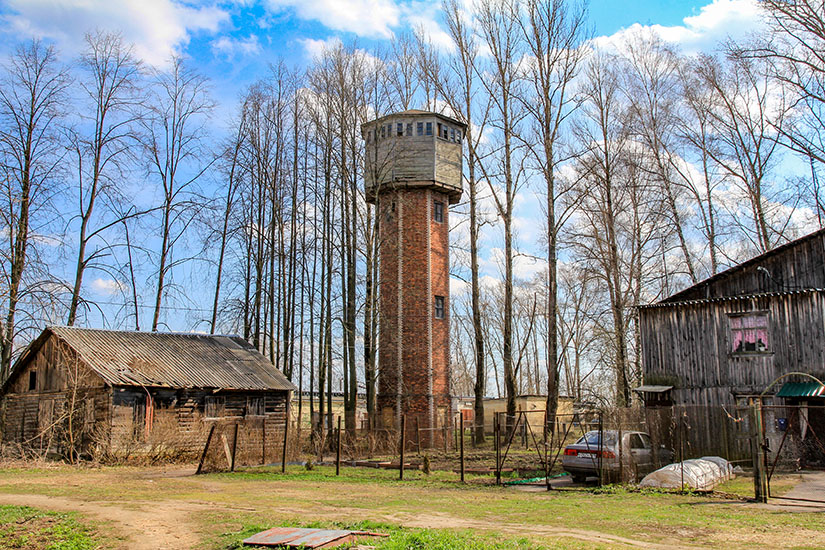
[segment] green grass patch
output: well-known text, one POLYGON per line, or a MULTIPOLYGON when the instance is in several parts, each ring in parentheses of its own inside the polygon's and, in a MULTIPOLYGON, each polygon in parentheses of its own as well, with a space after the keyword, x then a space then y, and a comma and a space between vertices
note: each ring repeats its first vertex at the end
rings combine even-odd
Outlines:
MULTIPOLYGON (((354 543, 340 547, 344 549, 351 548, 360 544, 367 544, 379 550, 487 550, 543 550, 545 546, 538 546, 525 539, 504 538, 495 534, 481 534, 464 530, 460 531, 437 529, 406 529, 386 524, 368 521, 352 523, 332 522, 321 522, 299 523, 302 528, 341 529, 375 532, 390 535, 386 538, 366 537, 354 543)), ((238 532, 222 534, 217 547, 223 550, 239 550, 248 548, 241 542, 246 538, 275 526, 297 526, 295 522, 284 521, 277 525, 245 524, 238 532)))
POLYGON ((76 520, 73 514, 42 511, 24 506, 5 505, 0 507, 0 549, 55 550, 90 550, 98 548, 94 531, 80 523, 76 520))

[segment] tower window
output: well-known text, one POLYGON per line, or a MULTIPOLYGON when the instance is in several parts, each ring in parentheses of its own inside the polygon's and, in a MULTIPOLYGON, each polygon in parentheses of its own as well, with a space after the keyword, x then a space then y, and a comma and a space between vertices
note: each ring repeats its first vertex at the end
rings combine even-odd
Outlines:
POLYGON ((434 221, 438 223, 443 223, 444 219, 444 206, 443 202, 439 201, 434 201, 433 216, 434 221))
POLYGON ((456 134, 455 129, 451 129, 450 132, 450 137, 451 141, 455 142, 456 140, 456 134))
POLYGON ((392 124, 390 123, 386 125, 387 131, 387 136, 390 137, 392 136, 392 124))
POLYGON ((31 370, 29 374, 29 391, 34 391, 36 388, 36 381, 37 377, 36 374, 37 374, 35 370, 31 370))
POLYGON ((386 137, 385 132, 385 128, 382 124, 381 129, 381 136, 382 138, 386 137))
POLYGON ((436 126, 436 134, 438 137, 442 137, 442 127, 441 123, 437 123, 436 126))
POLYGON ((433 135, 433 129, 432 122, 427 122, 426 125, 426 135, 429 136, 433 135))
POLYGON ((445 319, 445 298, 442 296, 434 296, 434 317, 437 319, 445 319))
POLYGON ((397 123, 396 128, 396 133, 398 137, 403 136, 404 132, 404 127, 403 123, 397 123))
POLYGON ((419 136, 423 135, 424 131, 424 123, 422 122, 418 122, 417 125, 417 135, 419 136))
POLYGON ((408 136, 412 136, 412 123, 407 123, 406 128, 406 135, 408 136))

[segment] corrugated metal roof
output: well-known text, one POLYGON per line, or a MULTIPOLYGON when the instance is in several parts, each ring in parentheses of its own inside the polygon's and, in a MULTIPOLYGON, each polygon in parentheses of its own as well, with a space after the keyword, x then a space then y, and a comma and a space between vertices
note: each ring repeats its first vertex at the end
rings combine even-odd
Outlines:
POLYGON ((48 327, 44 333, 51 332, 77 352, 84 362, 111 385, 134 385, 179 388, 214 388, 244 390, 296 390, 295 386, 260 353, 239 336, 221 336, 200 334, 115 331, 69 327, 48 327))
POLYGON ((777 397, 816 397, 825 395, 825 386, 822 385, 816 382, 786 382, 775 396, 777 397))

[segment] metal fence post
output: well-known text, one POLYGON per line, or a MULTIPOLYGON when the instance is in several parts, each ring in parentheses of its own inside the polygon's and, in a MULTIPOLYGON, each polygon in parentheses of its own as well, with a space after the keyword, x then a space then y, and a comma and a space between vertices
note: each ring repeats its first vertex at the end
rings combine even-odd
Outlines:
POLYGON ((460 430, 459 434, 460 448, 460 474, 461 482, 464 483, 465 481, 465 473, 464 450, 464 423, 463 414, 459 415, 460 430))
POLYGON ((338 416, 337 421, 337 429, 336 452, 336 476, 340 475, 340 467, 341 445, 341 418, 342 417, 338 416))
POLYGON ((405 447, 405 437, 406 415, 402 416, 400 440, 400 452, 399 475, 399 480, 403 480, 404 473, 405 447))

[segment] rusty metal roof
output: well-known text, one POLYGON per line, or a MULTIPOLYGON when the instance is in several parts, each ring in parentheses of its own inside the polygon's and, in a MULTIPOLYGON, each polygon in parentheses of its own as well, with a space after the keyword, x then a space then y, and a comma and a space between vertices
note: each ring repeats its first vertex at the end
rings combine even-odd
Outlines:
MULTIPOLYGON (((296 390, 295 386, 259 352, 239 336, 224 336, 200 334, 98 330, 72 327, 48 327, 38 341, 51 333, 71 347, 85 363, 111 385, 132 385, 178 388, 204 388, 246 390, 296 390)), ((21 362, 28 355, 24 353, 21 362)))
POLYGON ((385 537, 386 535, 372 532, 329 529, 282 527, 277 527, 258 533, 242 541, 246 545, 285 548, 306 548, 310 549, 333 548, 353 541, 358 536, 376 536, 385 537))

